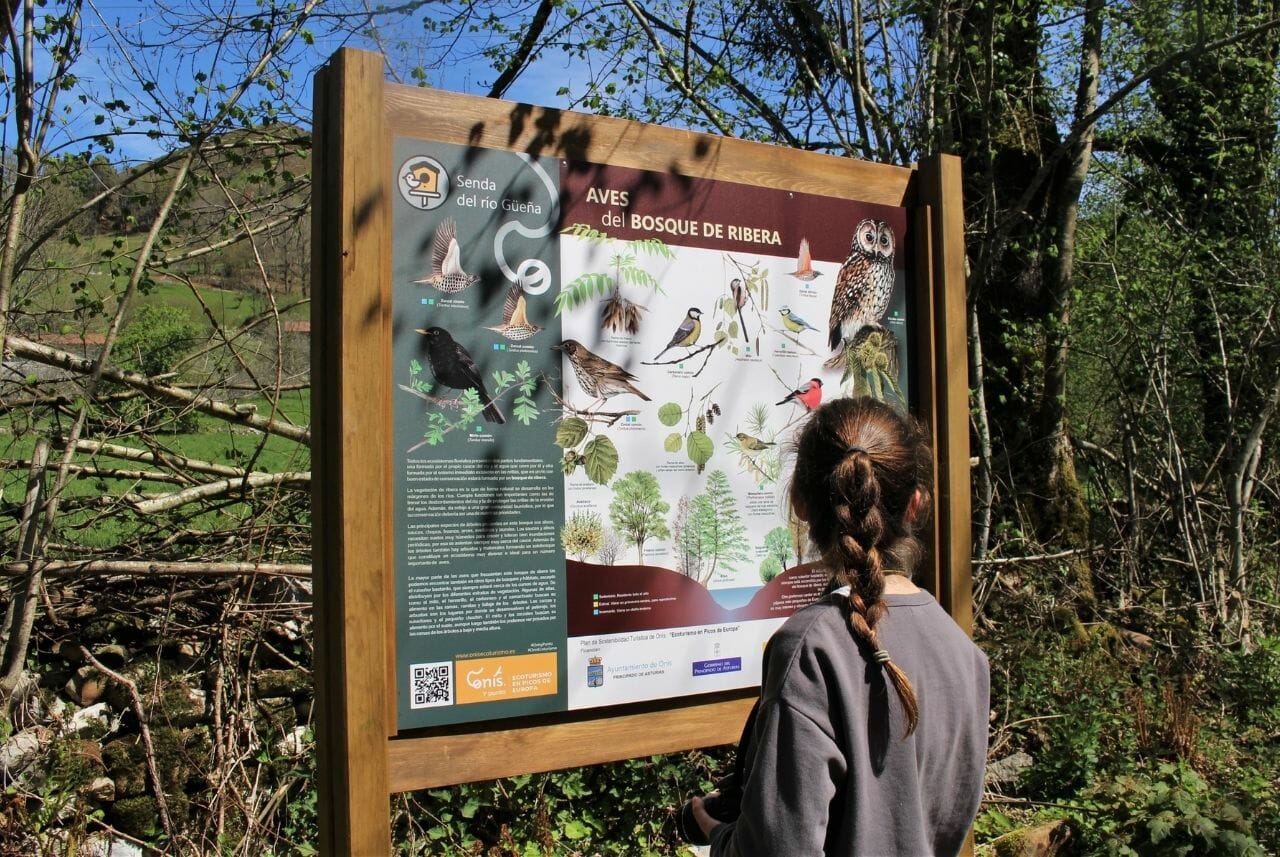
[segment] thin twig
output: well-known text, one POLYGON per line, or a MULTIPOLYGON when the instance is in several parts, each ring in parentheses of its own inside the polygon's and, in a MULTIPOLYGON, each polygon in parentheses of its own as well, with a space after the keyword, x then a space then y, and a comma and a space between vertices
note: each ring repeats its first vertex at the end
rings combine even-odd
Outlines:
POLYGON ((155 758, 155 751, 147 721, 147 717, 136 685, 132 680, 110 669, 100 662, 85 646, 81 646, 80 651, 87 662, 102 674, 124 686, 129 693, 135 714, 138 719, 140 736, 143 742, 146 755, 147 769, 153 789, 162 826, 167 836, 172 840, 174 832, 155 758))

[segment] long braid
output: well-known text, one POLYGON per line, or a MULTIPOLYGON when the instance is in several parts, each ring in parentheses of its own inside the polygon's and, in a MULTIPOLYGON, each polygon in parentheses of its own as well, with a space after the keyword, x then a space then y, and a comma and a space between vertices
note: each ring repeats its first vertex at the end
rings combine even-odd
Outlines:
POLYGON ((889 610, 883 600, 885 584, 883 556, 886 551, 900 560, 915 556, 914 524, 907 512, 912 496, 925 485, 929 456, 920 431, 890 408, 874 400, 841 400, 833 402, 814 412, 799 442, 792 497, 809 514, 810 534, 835 576, 849 587, 849 621, 854 634, 868 646, 873 660, 883 668, 900 702, 906 722, 905 735, 911 735, 919 723, 918 699, 910 680, 882 648, 876 627, 889 610))

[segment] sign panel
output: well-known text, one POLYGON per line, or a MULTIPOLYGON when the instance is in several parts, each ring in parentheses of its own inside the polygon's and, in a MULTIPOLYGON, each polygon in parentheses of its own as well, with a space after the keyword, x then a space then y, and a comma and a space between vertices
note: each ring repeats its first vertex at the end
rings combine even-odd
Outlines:
POLYGON ((858 393, 907 402, 909 337, 904 266, 908 210, 773 188, 398 136, 392 140, 392 401, 398 729, 406 729, 691 695, 758 685, 762 643, 790 613, 815 599, 827 580, 799 551, 803 533, 787 514, 788 446, 808 410, 829 397, 858 393))

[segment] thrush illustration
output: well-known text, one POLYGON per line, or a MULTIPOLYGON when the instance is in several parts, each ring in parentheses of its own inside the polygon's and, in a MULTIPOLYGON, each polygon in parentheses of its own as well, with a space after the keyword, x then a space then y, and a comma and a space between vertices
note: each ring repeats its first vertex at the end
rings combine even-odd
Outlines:
POLYGON ((818 329, 796 314, 787 306, 782 306, 779 310, 784 327, 788 330, 794 333, 799 333, 807 329, 817 331, 818 329))
POLYGON ((701 317, 702 311, 696 307, 691 307, 687 312, 686 316, 674 333, 666 347, 653 358, 656 361, 672 348, 677 347, 688 347, 696 344, 701 332, 701 317))
POLYGON ((782 405, 788 402, 795 402, 802 405, 806 410, 811 411, 818 407, 822 398, 822 381, 818 378, 813 378, 799 386, 776 405, 782 405))
POLYGON ((745 452, 751 454, 757 453, 769 448, 776 446, 776 443, 764 441, 751 435, 745 433, 739 432, 735 436, 740 448, 745 452))
POLYGON ((486 421, 500 424, 505 423, 505 418, 490 397, 485 387, 482 376, 472 357, 460 343, 456 342, 448 331, 437 326, 415 330, 426 338, 427 360, 436 382, 444 386, 459 390, 474 389, 484 407, 482 415, 486 421))
POLYGON ((742 309, 746 302, 748 297, 747 290, 740 278, 735 278, 731 280, 730 287, 732 297, 736 306, 741 328, 741 333, 744 341, 749 341, 746 329, 745 320, 743 316, 742 309))
POLYGON ((446 218, 437 229, 432 244, 432 270, 429 276, 415 280, 412 282, 430 285, 443 292, 451 294, 458 293, 478 281, 479 276, 463 271, 460 260, 460 251, 456 231, 456 222, 451 218, 446 218))
POLYGON ((503 321, 501 325, 486 328, 499 333, 504 337, 513 341, 522 341, 531 337, 543 328, 528 321, 525 296, 521 283, 514 283, 509 290, 503 304, 503 321))
POLYGON ((602 403, 610 397, 626 393, 633 393, 646 402, 651 400, 631 382, 637 380, 633 374, 608 360, 593 353, 576 340, 567 339, 552 348, 565 354, 571 364, 578 382, 582 389, 590 396, 599 399, 602 403))
POLYGON ((788 274, 804 282, 809 282, 821 276, 821 272, 815 271, 812 266, 811 252, 807 238, 802 238, 799 246, 796 270, 788 274))

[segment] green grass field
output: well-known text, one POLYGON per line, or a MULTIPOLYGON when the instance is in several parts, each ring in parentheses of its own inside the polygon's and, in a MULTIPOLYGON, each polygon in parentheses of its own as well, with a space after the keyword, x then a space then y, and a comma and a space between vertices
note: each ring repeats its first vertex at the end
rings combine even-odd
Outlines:
MULTIPOLYGON (((57 327, 43 332, 101 333, 105 330, 127 285, 130 272, 126 260, 118 260, 113 273, 111 260, 102 259, 101 254, 113 250, 121 254, 136 247, 139 239, 130 237, 121 248, 113 248, 111 237, 96 237, 76 246, 61 244, 47 261, 43 271, 20 286, 15 293, 15 304, 27 314, 57 327)), ((270 310, 270 304, 260 289, 233 290, 200 283, 199 274, 192 274, 193 286, 174 278, 161 276, 141 290, 126 316, 126 322, 145 304, 162 304, 180 309, 202 328, 212 329, 211 316, 221 327, 234 329, 250 318, 270 310)), ((309 317, 306 303, 283 312, 282 318, 303 321, 309 317)), ((299 296, 294 294, 277 294, 277 309, 297 303, 299 296)))

